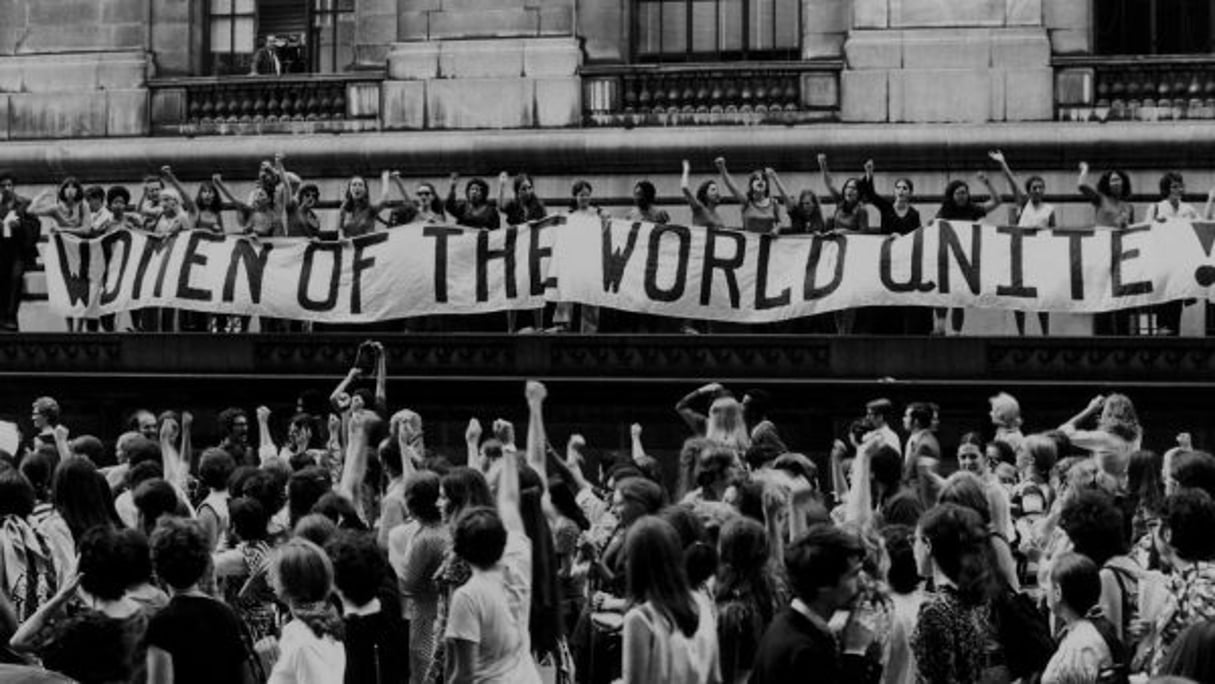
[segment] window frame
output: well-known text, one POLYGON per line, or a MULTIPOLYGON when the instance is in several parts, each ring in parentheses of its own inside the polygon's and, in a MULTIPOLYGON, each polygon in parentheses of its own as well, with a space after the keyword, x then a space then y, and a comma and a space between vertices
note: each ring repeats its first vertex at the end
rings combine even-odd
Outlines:
POLYGON ((799 60, 803 33, 804 14, 801 0, 770 0, 773 4, 771 35, 775 37, 781 13, 774 10, 781 2, 788 2, 795 7, 797 22, 795 45, 765 49, 751 49, 753 5, 766 0, 740 0, 742 20, 741 35, 742 47, 737 50, 723 50, 722 13, 722 0, 674 0, 685 5, 684 33, 686 48, 683 52, 664 52, 660 41, 658 52, 642 54, 641 47, 643 5, 658 5, 658 33, 661 38, 663 22, 662 6, 673 0, 634 0, 630 5, 631 14, 630 49, 632 59, 635 63, 654 64, 709 62, 781 61, 799 60), (714 6, 715 25, 716 31, 714 51, 693 52, 694 4, 710 4, 714 6))
MULTIPOLYGON (((235 56, 250 59, 257 49, 257 42, 261 35, 261 0, 250 0, 251 11, 237 11, 241 0, 204 0, 202 18, 204 28, 202 44, 203 70, 207 76, 222 77, 248 76, 249 62, 239 63, 235 56), (252 53, 235 52, 237 22, 251 19, 254 39, 252 53), (216 41, 212 27, 216 19, 229 21, 228 52, 216 52, 213 48, 226 43, 216 41), (212 10, 217 2, 226 5, 228 12, 217 13, 212 10), (226 56, 229 62, 225 65, 221 56, 226 56)), ((357 23, 357 4, 352 0, 306 0, 303 4, 306 47, 306 72, 293 74, 299 76, 350 73, 355 65, 353 35, 348 47, 339 42, 342 21, 345 16, 352 25, 357 23), (349 63, 338 65, 338 56, 345 46, 353 57, 349 63), (327 53, 334 66, 333 71, 322 71, 320 67, 325 62, 323 52, 327 53), (331 41, 324 50, 319 49, 321 36, 326 34, 331 41), (323 18, 330 18, 330 26, 320 25, 323 18)))
POLYGON ((1146 0, 1149 7, 1148 14, 1149 52, 1137 52, 1125 49, 1125 45, 1112 49, 1106 49, 1108 46, 1102 44, 1101 17, 1102 7, 1111 13, 1133 0, 1091 0, 1090 9, 1090 26, 1091 48, 1093 56, 1108 57, 1121 56, 1166 57, 1215 55, 1215 0, 1204 0, 1209 8, 1207 27, 1203 34, 1206 38, 1207 43, 1204 49, 1187 52, 1181 52, 1162 49, 1159 23, 1158 19, 1162 4, 1171 0, 1146 0))
POLYGON ((218 77, 227 76, 246 75, 238 72, 225 73, 220 69, 219 55, 228 55, 232 62, 228 67, 233 68, 237 66, 235 56, 246 54, 235 52, 238 20, 251 19, 253 26, 252 31, 254 39, 253 51, 247 54, 252 55, 256 50, 258 18, 258 0, 250 0, 251 11, 246 12, 238 11, 237 7, 241 0, 206 0, 204 7, 204 32, 203 51, 205 59, 205 69, 209 75, 218 77), (229 23, 228 52, 216 52, 214 48, 216 44, 213 28, 214 22, 218 19, 227 19, 229 23), (228 13, 216 13, 213 8, 217 2, 227 3, 228 13))
POLYGON ((346 0, 310 0, 306 5, 307 15, 308 37, 311 42, 308 61, 310 72, 314 74, 327 73, 347 73, 351 71, 356 61, 354 57, 354 44, 353 39, 350 46, 352 58, 351 63, 339 68, 337 64, 337 56, 340 46, 338 38, 342 15, 350 15, 353 22, 357 22, 357 3, 353 0, 349 0, 349 9, 341 9, 346 0), (331 72, 320 71, 322 52, 319 48, 321 33, 330 29, 332 42, 328 48, 333 52, 332 59, 335 69, 331 72), (330 17, 331 27, 320 26, 321 17, 330 17), (319 6, 327 2, 332 5, 332 9, 325 9, 319 6))

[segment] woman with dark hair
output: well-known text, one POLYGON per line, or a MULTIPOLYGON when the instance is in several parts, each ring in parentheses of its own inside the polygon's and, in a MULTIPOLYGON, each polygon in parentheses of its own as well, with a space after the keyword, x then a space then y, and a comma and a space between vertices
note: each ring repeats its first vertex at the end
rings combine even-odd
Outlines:
POLYGON ((1088 184, 1089 165, 1081 160, 1079 164, 1078 190, 1086 199, 1096 207, 1095 225, 1116 228, 1125 228, 1134 221, 1134 207, 1129 200, 1132 194, 1131 182, 1126 173, 1120 170, 1109 170, 1102 174, 1095 190, 1088 184))
POLYGON ((516 175, 512 182, 508 173, 504 171, 499 174, 498 201, 506 218, 508 225, 517 225, 546 218, 548 214, 546 207, 536 192, 534 181, 528 173, 520 173, 516 175), (512 184, 513 196, 509 201, 505 199, 505 188, 508 183, 512 184))
POLYGON ((780 224, 779 204, 772 199, 767 172, 763 170, 756 170, 749 175, 745 193, 738 187, 728 172, 724 157, 718 157, 713 161, 718 170, 721 181, 741 205, 741 226, 744 231, 765 234, 775 234, 780 224))
POLYGON ((334 491, 330 491, 321 496, 309 512, 322 514, 333 520, 340 530, 367 531, 368 527, 361 518, 353 502, 345 496, 334 491))
POLYGON ((1165 496, 1163 475, 1164 461, 1162 456, 1150 450, 1140 450, 1132 453, 1128 471, 1128 492, 1132 513, 1130 541, 1132 545, 1132 554, 1141 566, 1150 569, 1159 569, 1159 558, 1151 533, 1158 525, 1163 513, 1165 496))
POLYGON ((1002 656, 993 614, 992 603, 997 594, 998 585, 992 571, 993 565, 986 527, 980 515, 971 509, 944 502, 928 511, 922 519, 915 535, 915 553, 921 576, 932 577, 935 592, 927 598, 921 608, 911 642, 919 673, 919 681, 924 683, 981 682, 1002 656))
POLYGON ((887 583, 893 607, 893 617, 889 656, 883 670, 883 683, 888 684, 914 684, 917 671, 915 659, 910 642, 925 595, 922 579, 918 571, 914 548, 915 526, 897 525, 884 526, 880 531, 889 561, 887 583))
MULTIPOLYGON (((591 202, 593 188, 588 181, 581 179, 574 181, 571 190, 571 198, 567 215, 574 217, 587 217, 597 219, 605 219, 609 216, 599 207, 591 202)), ((556 303, 551 331, 556 332, 565 332, 573 327, 574 302, 563 302, 556 303)), ((582 304, 580 308, 580 332, 585 333, 594 333, 598 331, 600 310, 597 306, 582 304)))
POLYGON ((222 215, 223 206, 220 195, 214 184, 210 180, 205 180, 199 184, 195 197, 191 199, 185 188, 174 174, 170 166, 166 165, 161 167, 161 178, 181 195, 183 208, 189 213, 196 229, 219 234, 224 234, 222 215))
MULTIPOLYGON (((1001 204, 1001 197, 986 174, 980 170, 975 177, 988 189, 989 197, 986 202, 980 203, 972 199, 967 181, 956 179, 947 184, 944 194, 944 199, 935 216, 935 220, 959 221, 981 221, 1001 204)), ((964 321, 964 309, 958 308, 953 309, 937 308, 934 312, 934 335, 942 335, 946 333, 945 321, 947 312, 951 312, 951 328, 955 335, 961 331, 964 321)))
POLYGON ((988 530, 992 556, 995 561, 999 580, 1013 590, 1019 590, 1020 586, 1006 525, 1012 523, 1007 501, 998 485, 988 484, 971 472, 956 472, 945 480, 938 497, 938 503, 952 503, 969 508, 979 514, 985 526, 988 530))
POLYGON ((143 663, 144 655, 141 644, 149 619, 139 604, 127 597, 127 575, 122 564, 125 559, 119 534, 113 527, 102 525, 89 530, 80 537, 79 571, 64 584, 56 595, 20 626, 9 643, 15 651, 37 654, 46 668, 66 674, 85 684, 129 681, 143 663))
POLYGON ((664 210, 654 206, 657 193, 655 186, 648 180, 641 180, 636 183, 633 188, 634 205, 626 216, 629 221, 643 221, 658 224, 666 224, 670 222, 670 215, 664 210))
POLYGON ((292 619, 283 626, 278 646, 279 654, 268 681, 274 684, 288 684, 298 682, 339 682, 344 680, 346 653, 343 644, 344 624, 330 600, 333 589, 333 568, 330 559, 320 547, 304 539, 295 538, 288 541, 275 552, 269 571, 271 584, 280 600, 288 606, 292 619))
MULTIPOLYGON (((1056 224, 1056 216, 1054 206, 1044 201, 1045 189, 1045 180, 1036 174, 1025 181, 1023 192, 1015 174, 1008 165, 1006 158, 1000 150, 992 150, 987 155, 1000 166, 1014 194, 1014 203, 1010 211, 1010 217, 1014 225, 1025 228, 1054 228, 1056 224)), ((1025 311, 1014 311, 1014 322, 1020 335, 1025 335, 1025 311)), ((1043 336, 1049 336, 1049 312, 1039 312, 1038 316, 1043 336)))
MULTIPOLYGON (((1172 220, 1189 221, 1210 220, 1215 206, 1208 200, 1205 216, 1201 216, 1193 206, 1183 201, 1185 192, 1185 184, 1182 174, 1177 171, 1168 171, 1159 180, 1160 200, 1148 207, 1144 220, 1149 223, 1162 223, 1172 220)), ((1186 302, 1182 300, 1175 300, 1147 308, 1147 311, 1154 313, 1157 334, 1168 336, 1179 336, 1182 313, 1186 302)))
POLYGON ((1048 663, 1041 677, 1042 684, 1098 683, 1101 671, 1117 663, 1125 663, 1125 655, 1117 636, 1113 634, 1113 627, 1097 610, 1101 587, 1097 563, 1080 553, 1067 553, 1055 559, 1046 593, 1047 603, 1061 629, 1058 647, 1048 663), (1116 654, 1111 644, 1118 646, 1116 654))
POLYGON ((440 492, 440 478, 436 473, 418 470, 405 478, 404 496, 410 520, 389 532, 388 545, 389 561, 398 578, 405 617, 410 623, 410 645, 411 683, 422 684, 429 668, 436 647, 440 592, 435 577, 450 549, 450 528, 443 524, 438 504, 440 492))
POLYGON ((51 218, 58 230, 70 233, 87 233, 91 225, 91 216, 88 205, 84 200, 84 189, 81 183, 74 177, 69 176, 62 181, 56 189, 47 188, 32 199, 27 209, 28 214, 51 218))
POLYGON ((16 468, 0 465, 0 589, 11 604, 17 619, 22 622, 33 615, 35 611, 54 595, 60 583, 54 554, 44 535, 33 528, 29 522, 35 501, 34 490, 26 478, 16 468))
POLYGON ((769 168, 765 171, 782 202, 785 206, 790 219, 790 227, 778 229, 780 234, 816 234, 823 233, 826 228, 819 199, 812 189, 807 188, 802 190, 795 200, 788 192, 775 170, 769 168))
POLYGON ((1109 621, 1118 637, 1125 639, 1132 624, 1138 617, 1140 586, 1146 574, 1145 570, 1127 555, 1128 546, 1122 512, 1110 495, 1098 490, 1082 490, 1073 494, 1063 506, 1059 519, 1059 526, 1066 532, 1074 551, 1087 557, 1099 567, 1099 605, 1102 613, 1109 621))
POLYGON ((339 213, 339 233, 342 238, 351 238, 374 232, 377 219, 386 204, 389 186, 389 171, 383 171, 381 177, 380 195, 376 203, 370 202, 370 192, 367 181, 361 176, 352 176, 347 183, 339 213))
POLYGON ((682 561, 678 536, 670 524, 658 518, 648 516, 639 520, 629 532, 626 543, 628 592, 632 606, 624 617, 622 670, 624 684, 637 684, 657 681, 699 684, 721 681, 715 620, 708 600, 696 597, 689 587, 682 561))
POLYGON ((682 161, 681 191, 692 209, 691 225, 718 228, 724 228, 726 223, 717 215, 717 208, 721 200, 720 192, 717 182, 711 179, 703 181, 694 194, 690 188, 690 163, 686 160, 682 161))
POLYGON ((458 225, 485 230, 497 230, 500 226, 500 218, 497 204, 489 199, 489 186, 482 178, 471 178, 465 185, 465 200, 456 200, 458 174, 454 172, 450 176, 450 186, 445 205, 446 211, 458 225))
POLYGON ((545 483, 534 469, 523 465, 519 471, 519 511, 527 537, 531 542, 531 604, 528 626, 532 653, 538 663, 559 662, 560 654, 559 643, 563 640, 557 558, 554 548, 552 533, 541 504, 545 493, 545 483))
POLYGON ((718 546, 719 564, 714 589, 722 682, 729 684, 739 684, 747 681, 752 665, 752 659, 765 629, 782 606, 772 579, 773 571, 767 533, 762 523, 740 516, 728 522, 721 531, 718 546))
POLYGON ((121 524, 115 511, 108 486, 92 462, 85 457, 73 456, 63 460, 56 468, 52 481, 52 500, 55 510, 41 522, 39 529, 51 546, 59 572, 59 578, 62 583, 74 570, 79 541, 87 530, 97 526, 116 527, 121 524))
POLYGON ((232 548, 213 554, 214 574, 225 602, 235 610, 248 632, 253 643, 270 636, 276 636, 278 632, 274 611, 274 596, 265 577, 272 549, 267 538, 267 514, 258 501, 249 497, 239 497, 230 502, 232 548))
POLYGON ((909 178, 903 177, 895 179, 893 200, 889 200, 876 192, 874 185, 874 162, 868 159, 864 164, 864 174, 860 180, 859 189, 862 201, 872 204, 880 215, 880 233, 888 235, 906 235, 920 228, 922 224, 919 213, 911 203, 914 192, 914 185, 909 178))
POLYGON ((860 191, 860 184, 858 178, 847 178, 841 191, 834 185, 825 154, 820 153, 816 157, 824 184, 834 199, 836 204, 832 217, 827 222, 828 230, 855 232, 870 232, 868 209, 863 205, 863 197, 860 191))

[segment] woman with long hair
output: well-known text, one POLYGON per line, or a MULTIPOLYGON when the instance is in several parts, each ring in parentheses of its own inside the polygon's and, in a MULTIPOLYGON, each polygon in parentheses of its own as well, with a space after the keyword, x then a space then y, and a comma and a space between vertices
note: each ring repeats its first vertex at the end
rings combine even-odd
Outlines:
POLYGON ((740 458, 752 444, 747 428, 742 404, 732 397, 726 396, 715 399, 710 406, 708 421, 706 425, 705 436, 709 441, 722 445, 735 451, 740 458))
POLYGON ((380 196, 376 202, 371 202, 369 185, 365 178, 358 175, 352 176, 347 182, 339 212, 339 231, 342 238, 355 237, 373 232, 380 213, 386 205, 390 173, 384 170, 381 175, 380 196))
POLYGON ((670 222, 670 216, 665 210, 655 206, 657 191, 653 183, 648 180, 641 180, 634 184, 633 193, 634 204, 626 218, 631 221, 644 221, 659 224, 666 224, 670 222))
POLYGON ((1129 464, 1131 454, 1141 448, 1143 432, 1134 405, 1126 395, 1116 393, 1106 396, 1098 396, 1092 399, 1084 410, 1063 424, 1059 428, 1071 441, 1072 446, 1091 453, 1103 471, 1117 478, 1125 478, 1129 464), (1096 417, 1096 430, 1082 430, 1079 426, 1096 417))
POLYGON ((56 189, 49 188, 40 193, 30 202, 27 212, 32 215, 49 217, 53 220, 57 229, 71 233, 87 233, 91 226, 91 214, 84 197, 84 189, 80 181, 70 175, 62 181, 56 189))
POLYGON ((343 645, 344 625, 331 600, 333 589, 333 569, 331 561, 322 548, 304 539, 294 537, 276 551, 269 570, 270 582, 280 600, 290 609, 291 619, 283 626, 279 644, 279 654, 269 678, 272 684, 287 684, 297 682, 338 682, 343 680, 346 662, 346 653, 343 645))
MULTIPOLYGON (((952 221, 980 221, 1002 204, 1001 196, 985 173, 981 171, 976 174, 976 178, 988 189, 989 197, 987 201, 981 203, 973 199, 967 181, 956 179, 948 183, 945 189, 943 201, 934 219, 952 221)), ((933 335, 944 335, 946 331, 946 314, 950 313, 950 327, 955 335, 961 332, 964 322, 964 309, 958 308, 950 309, 938 308, 934 310, 934 324, 933 335)))
POLYGON ((837 189, 833 182, 829 169, 826 155, 821 153, 816 156, 824 184, 834 199, 836 204, 832 217, 827 222, 828 230, 855 232, 870 232, 868 209, 863 205, 864 197, 861 193, 861 187, 858 178, 848 178, 841 189, 837 189))
POLYGON ((688 585, 678 537, 673 527, 661 519, 648 516, 639 520, 630 530, 626 543, 628 590, 631 607, 624 617, 622 669, 624 684, 638 684, 658 681, 679 684, 705 684, 721 681, 715 620, 708 601, 696 598, 688 585))
POLYGON ((946 684, 956 682, 983 682, 998 647, 998 631, 995 625, 992 607, 998 588, 994 575, 987 529, 978 513, 968 508, 944 502, 929 510, 921 520, 915 536, 915 553, 921 575, 932 578, 935 590, 922 605, 911 642, 922 682, 930 684, 946 684))
POLYGON ((714 588, 722 681, 728 684, 739 684, 748 680, 754 654, 765 629, 781 607, 772 579, 768 533, 760 522, 740 516, 727 523, 721 531, 718 546, 720 559, 714 588))
MULTIPOLYGON (((534 179, 528 173, 518 173, 511 182, 509 174, 504 171, 499 175, 498 192, 498 205, 502 208, 508 227, 541 220, 548 216, 548 210, 536 191, 534 179), (504 188, 509 184, 513 187, 513 197, 507 201, 504 188)), ((521 331, 531 332, 542 331, 544 327, 544 306, 532 311, 532 327, 521 331)), ((506 311, 508 332, 516 332, 517 311, 512 310, 506 311)))
POLYGON ((764 170, 756 170, 749 175, 745 194, 737 185, 727 170, 725 158, 719 157, 714 160, 721 182, 731 193, 741 206, 741 226, 744 231, 765 234, 775 234, 780 224, 779 204, 772 199, 768 176, 764 170))
POLYGON ((439 613, 440 590, 434 578, 450 548, 450 530, 442 521, 442 515, 438 506, 440 490, 440 476, 430 471, 416 471, 406 476, 404 486, 405 503, 410 515, 410 520, 389 532, 388 545, 389 562, 398 576, 405 618, 410 622, 410 643, 411 682, 418 684, 423 682, 436 647, 437 640, 436 629, 439 613))
POLYGON ((52 478, 51 499, 55 510, 40 522, 38 529, 46 538, 54 555, 61 582, 73 572, 79 543, 85 532, 96 526, 119 527, 121 523, 115 510, 108 485, 91 460, 81 456, 72 456, 59 463, 52 478))
POLYGON ((985 482, 973 473, 965 472, 956 472, 944 481, 937 503, 951 503, 969 508, 979 515, 988 532, 992 556, 996 563, 997 579, 1012 590, 1019 590, 1020 586, 1007 529, 1011 522, 1007 499, 997 484, 985 482))
MULTIPOLYGON (((1095 225, 1118 230, 1124 230, 1135 221, 1135 208, 1131 201, 1132 189, 1130 178, 1124 171, 1117 169, 1106 170, 1100 177, 1095 190, 1089 183, 1090 166, 1082 160, 1079 164, 1079 175, 1077 181, 1078 192, 1095 208, 1094 220, 1095 225)), ((1095 334, 1130 334, 1134 310, 1120 310, 1097 315, 1095 323, 1095 334)))
POLYGON ((1128 471, 1128 492, 1133 509, 1130 540, 1133 545, 1133 554, 1142 565, 1150 569, 1158 569, 1159 558, 1153 553, 1154 547, 1151 537, 1151 531, 1159 522, 1164 509, 1163 457, 1150 450, 1138 450, 1131 455, 1128 471))
POLYGON ((681 190, 692 211, 691 225, 718 228, 724 228, 726 223, 717 215, 717 208, 720 203, 721 198, 719 186, 714 179, 704 180, 693 194, 690 185, 690 161, 682 160, 681 190))

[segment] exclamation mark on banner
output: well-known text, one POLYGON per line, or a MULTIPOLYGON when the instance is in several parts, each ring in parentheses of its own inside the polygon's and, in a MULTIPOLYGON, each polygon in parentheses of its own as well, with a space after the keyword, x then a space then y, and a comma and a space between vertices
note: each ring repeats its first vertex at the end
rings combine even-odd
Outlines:
MULTIPOLYGON (((1212 248, 1215 244, 1215 223, 1200 223, 1196 222, 1191 225, 1199 240, 1207 257, 1211 257, 1212 248)), ((1194 276, 1198 284, 1203 287, 1209 287, 1215 284, 1215 266, 1209 265, 1203 265, 1196 269, 1194 276)))

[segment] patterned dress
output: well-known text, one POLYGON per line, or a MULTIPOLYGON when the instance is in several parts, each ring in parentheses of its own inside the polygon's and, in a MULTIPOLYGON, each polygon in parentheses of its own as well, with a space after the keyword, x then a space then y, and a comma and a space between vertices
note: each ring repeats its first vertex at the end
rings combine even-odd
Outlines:
POLYGON ((987 665, 987 648, 995 633, 990 609, 987 604, 969 606, 963 603, 956 589, 946 587, 926 599, 921 607, 915 630, 912 635, 911 644, 919 669, 917 681, 921 684, 952 684, 956 682, 981 682, 987 665))

